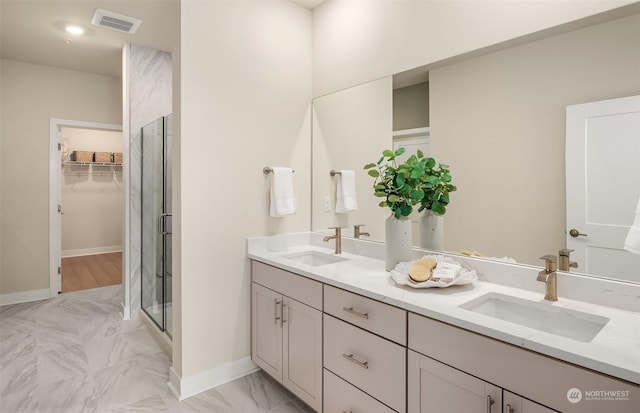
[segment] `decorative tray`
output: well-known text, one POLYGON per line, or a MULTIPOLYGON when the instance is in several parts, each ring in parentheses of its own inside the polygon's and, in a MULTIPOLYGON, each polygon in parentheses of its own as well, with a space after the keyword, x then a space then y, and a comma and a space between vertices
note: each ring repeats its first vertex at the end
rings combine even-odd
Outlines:
MULTIPOLYGON (((407 285, 413 288, 445 288, 454 285, 459 285, 470 284, 478 278, 475 270, 468 270, 464 268, 461 268, 456 277, 451 281, 432 280, 432 279, 422 282, 417 283, 411 280, 410 279, 408 274, 410 269, 413 265, 414 261, 399 262, 394 269, 390 273, 391 277, 396 284, 403 285, 407 285)), ((435 259, 437 263, 443 262, 455 264, 459 264, 454 259, 439 255, 429 255, 422 257, 425 258, 431 257, 435 259)))

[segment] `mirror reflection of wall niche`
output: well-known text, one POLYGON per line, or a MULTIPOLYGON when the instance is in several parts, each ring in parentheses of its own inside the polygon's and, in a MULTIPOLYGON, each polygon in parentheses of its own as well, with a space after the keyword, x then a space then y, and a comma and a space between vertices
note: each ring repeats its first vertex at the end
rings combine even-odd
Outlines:
MULTIPOLYGON (((436 160, 450 165, 457 191, 451 194, 451 202, 445 216, 445 249, 449 251, 476 250, 488 256, 511 257, 521 263, 541 265, 539 256, 556 253, 565 246, 565 108, 569 105, 640 94, 638 39, 640 35, 640 14, 629 16, 448 64, 441 64, 411 70, 428 74, 428 116, 432 153, 436 160)), ((328 117, 319 126, 314 118, 313 186, 314 230, 322 230, 334 222, 328 214, 317 214, 328 191, 328 170, 343 167, 327 160, 346 155, 357 172, 366 163, 377 160, 381 150, 392 145, 391 134, 387 134, 387 142, 381 141, 391 126, 384 126, 387 131, 376 131, 374 126, 384 114, 381 108, 386 105, 393 120, 393 130, 401 128, 398 112, 392 115, 391 102, 384 101, 376 114, 361 114, 356 129, 367 129, 368 133, 341 133, 336 143, 330 135, 336 125, 328 117), (316 143, 317 127, 322 127, 323 137, 316 143), (319 161, 324 163, 317 176, 319 161)), ((372 232, 371 240, 384 241, 383 220, 389 213, 376 205, 380 201, 371 194, 372 181, 363 173, 364 179, 358 193, 359 213, 356 223, 380 229, 372 232), (365 208, 373 208, 372 215, 364 215, 365 208)), ((346 91, 365 89, 378 81, 314 99, 314 111, 320 101, 326 103, 321 111, 330 111, 334 100, 340 101, 346 91)), ((372 102, 350 100, 348 104, 357 107, 374 107, 372 102)), ((334 113, 334 118, 345 124, 350 109, 345 108, 342 118, 334 113)), ((394 82, 403 77, 405 73, 394 75, 394 82)))
POLYGON ((429 127, 429 84, 427 80, 413 85, 400 87, 394 83, 393 98, 393 131, 412 129, 425 127, 429 127))

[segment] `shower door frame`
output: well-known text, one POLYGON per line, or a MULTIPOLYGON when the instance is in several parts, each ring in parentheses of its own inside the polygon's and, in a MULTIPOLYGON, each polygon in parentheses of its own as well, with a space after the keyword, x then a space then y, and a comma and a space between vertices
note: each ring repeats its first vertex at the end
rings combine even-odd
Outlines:
MULTIPOLYGON (((162 206, 159 214, 153 218, 156 225, 154 233, 155 237, 153 246, 158 241, 157 237, 161 236, 162 251, 161 264, 161 271, 162 295, 160 304, 162 308, 161 313, 161 324, 156 320, 155 316, 147 311, 144 300, 144 262, 144 218, 141 219, 141 252, 140 256, 141 264, 140 268, 141 274, 140 280, 141 284, 140 294, 141 300, 141 309, 158 327, 161 331, 166 333, 171 338, 171 333, 167 328, 167 275, 168 271, 167 260, 171 252, 166 249, 172 244, 167 239, 171 232, 168 228, 167 221, 167 217, 171 217, 170 206, 171 199, 167 196, 170 189, 168 189, 169 175, 169 149, 168 116, 163 116, 146 125, 141 128, 141 191, 140 195, 141 199, 141 207, 143 206, 144 184, 143 185, 145 155, 144 146, 144 128, 155 122, 162 121, 162 206)), ((144 208, 141 208, 141 218, 144 214, 144 208)), ((154 268, 154 278, 156 275, 157 268, 154 268)), ((159 136, 156 132, 155 137, 159 136)))

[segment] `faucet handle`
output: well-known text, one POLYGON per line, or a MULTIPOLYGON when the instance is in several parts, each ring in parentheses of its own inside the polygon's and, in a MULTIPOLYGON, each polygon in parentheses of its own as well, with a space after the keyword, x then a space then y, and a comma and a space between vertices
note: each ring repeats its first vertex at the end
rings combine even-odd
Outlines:
POLYGON ((545 260, 545 271, 547 272, 551 272, 556 271, 557 267, 557 257, 553 255, 545 255, 539 258, 545 260))
POLYGON ((335 230, 335 234, 338 236, 342 235, 341 234, 341 230, 342 228, 338 226, 334 227, 329 227, 329 229, 333 229, 335 230))
POLYGON ((362 236, 368 236, 371 235, 367 232, 363 232, 361 231, 361 227, 366 226, 363 224, 357 224, 355 225, 354 226, 354 238, 358 239, 362 236))
POLYGON ((575 252, 573 251, 575 250, 569 249, 564 248, 559 250, 559 256, 569 257, 571 252, 575 252))

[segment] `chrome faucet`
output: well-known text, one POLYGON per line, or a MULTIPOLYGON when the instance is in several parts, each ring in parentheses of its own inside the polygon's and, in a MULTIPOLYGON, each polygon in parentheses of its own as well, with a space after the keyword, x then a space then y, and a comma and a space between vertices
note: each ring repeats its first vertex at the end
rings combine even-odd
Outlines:
POLYGON ((335 235, 331 236, 325 236, 323 239, 324 242, 327 242, 332 239, 335 239, 335 254, 341 254, 341 228, 339 227, 330 227, 330 229, 335 229, 335 235))
POLYGON ((560 271, 564 271, 569 272, 571 268, 578 268, 578 263, 574 261, 570 261, 570 253, 574 251, 570 249, 559 249, 559 259, 558 266, 560 271))
POLYGON ((370 233, 366 232, 362 232, 360 229, 360 228, 365 225, 360 224, 362 225, 354 225, 354 237, 355 239, 359 239, 362 236, 370 236, 370 233))
POLYGON ((544 299, 548 301, 558 301, 557 294, 557 275, 556 271, 557 267, 557 260, 556 256, 552 255, 545 255, 539 258, 545 260, 545 269, 538 274, 537 281, 545 282, 545 294, 544 299))

